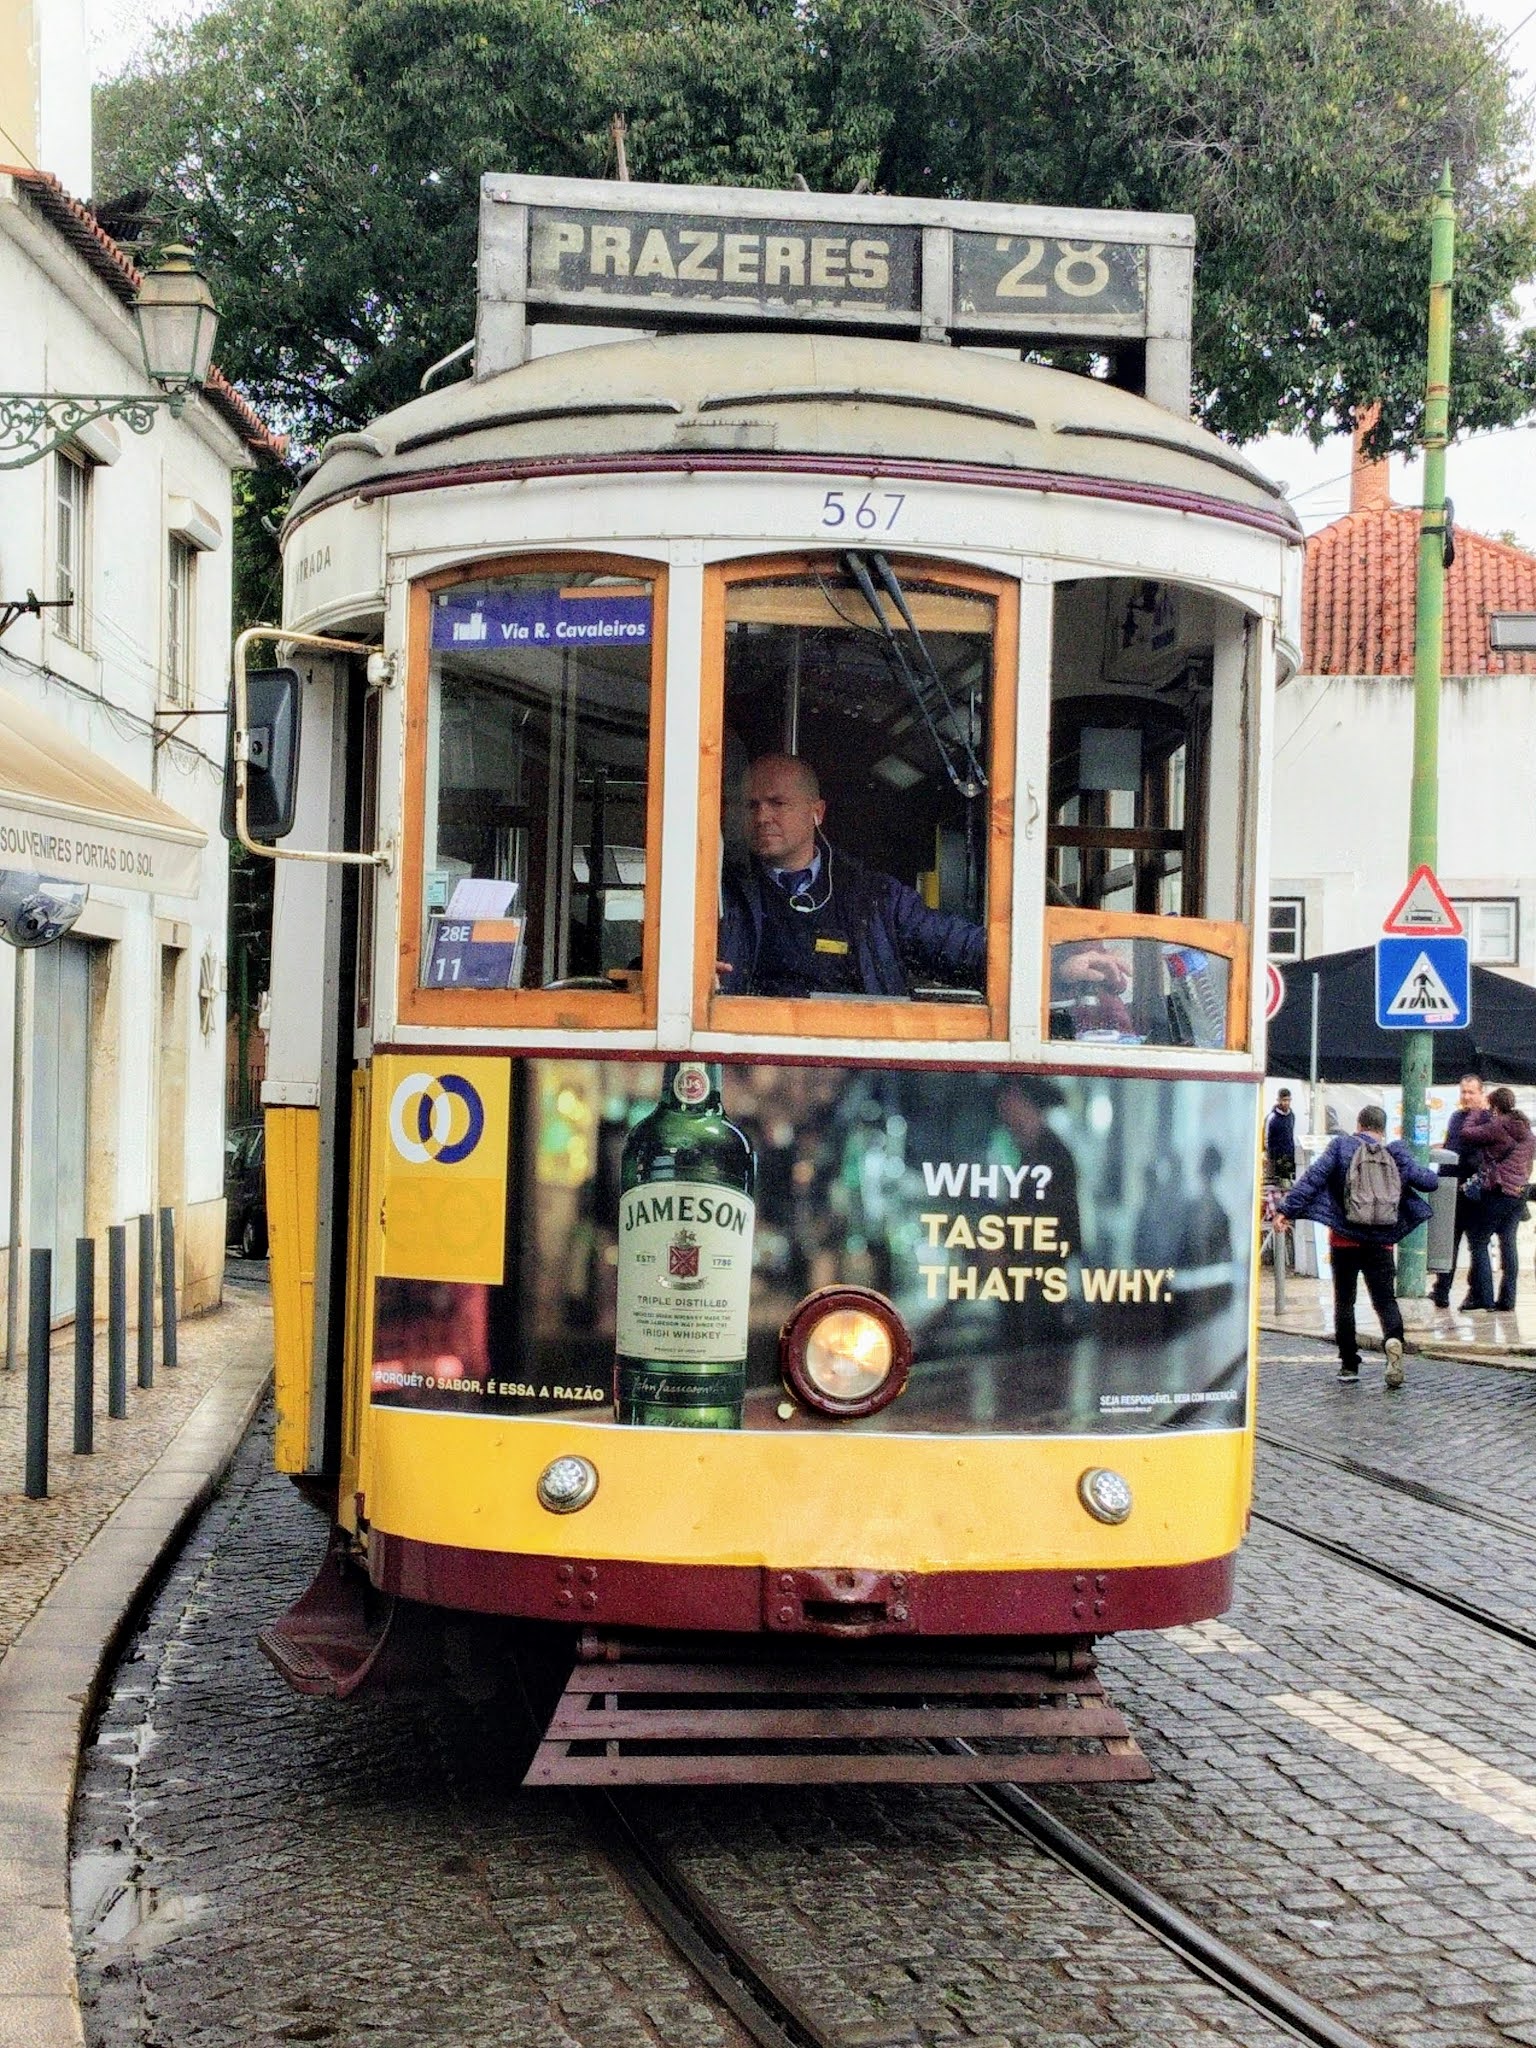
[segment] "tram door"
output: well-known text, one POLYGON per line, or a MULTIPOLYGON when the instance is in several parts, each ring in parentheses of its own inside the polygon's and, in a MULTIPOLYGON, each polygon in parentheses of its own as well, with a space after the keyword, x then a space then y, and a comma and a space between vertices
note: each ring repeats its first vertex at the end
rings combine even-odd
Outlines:
POLYGON ((88 1139, 91 947, 85 942, 66 938, 33 951, 34 1013, 30 1132, 30 1241, 35 1247, 53 1249, 52 1315, 66 1314, 73 1299, 73 1245, 85 1230, 88 1139))

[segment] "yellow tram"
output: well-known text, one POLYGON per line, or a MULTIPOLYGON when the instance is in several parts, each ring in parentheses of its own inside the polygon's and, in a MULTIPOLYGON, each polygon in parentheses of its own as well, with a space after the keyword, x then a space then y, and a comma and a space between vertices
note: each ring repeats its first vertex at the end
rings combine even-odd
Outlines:
POLYGON ((325 1491, 339 1533, 316 1589, 263 1640, 293 1683, 345 1695, 372 1669, 394 1600, 549 1624, 582 1653, 532 1777, 1129 1776, 1144 1768, 1091 1679, 1093 1637, 1208 1618, 1228 1605, 1252 1479, 1256 1148, 1263 1023, 1252 941, 1266 859, 1267 741, 1300 533, 1274 486, 1188 417, 1192 229, 1187 219, 885 199, 487 177, 473 373, 324 448, 284 526, 283 670, 237 669, 230 828, 278 861, 266 1113, 280 1468, 325 1491), (935 1731, 1021 1738, 980 1755, 901 1747, 926 1712, 935 1731), (714 1118, 687 1162, 655 1137, 690 1112, 714 1118), (1043 367, 1029 353, 1071 347, 1095 374, 1043 367))

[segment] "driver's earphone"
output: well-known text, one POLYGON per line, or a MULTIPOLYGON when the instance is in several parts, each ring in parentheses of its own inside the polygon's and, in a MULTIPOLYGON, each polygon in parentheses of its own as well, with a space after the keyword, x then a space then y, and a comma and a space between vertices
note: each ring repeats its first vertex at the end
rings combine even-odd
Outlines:
POLYGON ((833 891, 832 872, 833 850, 817 827, 815 836, 823 851, 823 864, 821 877, 826 883, 825 894, 818 900, 813 893, 816 885, 815 877, 798 887, 789 895, 788 903, 791 910, 804 915, 812 915, 826 908, 831 903, 833 891))

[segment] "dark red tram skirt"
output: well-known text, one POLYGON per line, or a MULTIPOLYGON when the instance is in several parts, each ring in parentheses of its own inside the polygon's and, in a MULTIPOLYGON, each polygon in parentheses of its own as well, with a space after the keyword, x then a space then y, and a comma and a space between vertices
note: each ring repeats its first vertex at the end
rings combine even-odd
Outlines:
POLYGON ((1212 1617, 1228 1609, 1234 1589, 1235 1553, 1186 1565, 1075 1572, 1068 1570, 895 1573, 831 1566, 821 1569, 667 1565, 620 1560, 499 1554, 396 1537, 375 1527, 370 1536, 370 1575, 379 1589, 414 1601, 457 1609, 595 1626, 752 1633, 973 1636, 1052 1636, 1161 1628, 1212 1617))

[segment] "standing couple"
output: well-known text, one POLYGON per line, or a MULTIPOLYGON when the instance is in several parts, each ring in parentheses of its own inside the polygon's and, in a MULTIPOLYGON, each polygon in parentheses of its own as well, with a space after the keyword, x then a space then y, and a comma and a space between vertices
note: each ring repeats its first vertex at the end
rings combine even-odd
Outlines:
POLYGON ((1437 1277, 1430 1298, 1438 1307, 1448 1307, 1454 1270, 1463 1236, 1469 1244, 1470 1266, 1467 1295, 1458 1306, 1463 1311, 1512 1311, 1516 1304, 1518 1226, 1527 1214, 1526 1195, 1536 1151, 1536 1136, 1508 1087, 1496 1087, 1485 1094, 1480 1076, 1465 1075, 1459 1085, 1459 1108, 1450 1116, 1444 1145, 1458 1154, 1455 1232, 1451 1269, 1437 1277), (1496 1237, 1500 1247, 1500 1284, 1495 1297, 1490 1247, 1496 1237))

